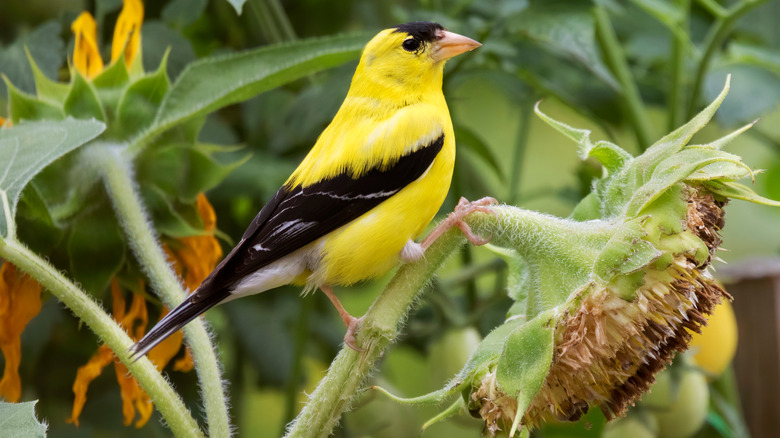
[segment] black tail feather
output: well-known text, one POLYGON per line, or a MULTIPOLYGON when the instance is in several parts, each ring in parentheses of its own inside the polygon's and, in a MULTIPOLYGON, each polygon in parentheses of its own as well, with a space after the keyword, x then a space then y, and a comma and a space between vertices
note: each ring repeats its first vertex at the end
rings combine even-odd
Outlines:
POLYGON ((195 302, 191 301, 191 296, 187 298, 153 327, 142 339, 130 347, 131 357, 134 361, 145 355, 158 344, 180 329, 195 318, 221 302, 229 296, 229 292, 225 291, 223 292, 213 293, 209 294, 199 301, 195 302))

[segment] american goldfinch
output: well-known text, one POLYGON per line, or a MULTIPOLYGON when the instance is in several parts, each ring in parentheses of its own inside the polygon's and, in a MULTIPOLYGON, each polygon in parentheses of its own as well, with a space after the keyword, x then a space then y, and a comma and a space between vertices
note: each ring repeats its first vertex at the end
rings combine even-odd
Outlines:
POLYGON ((461 218, 472 211, 485 209, 490 199, 468 204, 461 202, 458 209, 420 245, 414 241, 431 221, 445 199, 452 177, 455 155, 455 141, 449 113, 442 91, 443 68, 447 59, 480 46, 476 41, 448 31, 436 23, 412 22, 382 31, 366 44, 345 100, 333 120, 295 171, 256 216, 237 245, 193 293, 165 317, 141 340, 131 348, 135 356, 143 355, 164 339, 213 306, 237 298, 266 291, 287 284, 306 285, 308 289, 319 287, 331 300, 348 328, 344 343, 357 350, 354 334, 360 320, 347 313, 333 293, 331 285, 348 285, 385 274, 401 260, 408 261, 419 259, 427 246, 447 228, 458 225, 474 243, 485 243, 471 234, 461 218))

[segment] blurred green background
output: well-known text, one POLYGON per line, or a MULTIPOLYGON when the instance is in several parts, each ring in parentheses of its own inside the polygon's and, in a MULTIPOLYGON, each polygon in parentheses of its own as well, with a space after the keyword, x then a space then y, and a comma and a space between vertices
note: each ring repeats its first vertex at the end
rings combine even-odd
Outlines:
MULTIPOLYGON (((240 16, 226 0, 147 1, 142 35, 144 69, 154 71, 167 47, 171 49, 167 72, 173 81, 188 62, 203 57, 292 40, 355 31, 372 33, 395 24, 418 20, 437 21, 451 30, 483 42, 481 49, 452 60, 446 69, 444 89, 456 128, 458 151, 455 177, 441 216, 452 209, 460 195, 472 199, 490 195, 504 202, 564 217, 589 190, 591 178, 601 171, 595 164, 578 160, 575 145, 533 116, 532 106, 541 99, 544 112, 573 126, 593 129, 593 139, 609 139, 636 154, 700 109, 719 92, 728 73, 732 75, 732 89, 712 124, 694 142, 705 142, 760 117, 759 124, 725 148, 766 172, 755 180, 756 192, 780 200, 780 0, 764 1, 667 0, 535 1, 430 0, 426 1, 353 0, 248 0, 240 16), (644 134, 633 116, 625 81, 591 9, 606 8, 648 122, 644 134)), ((279 437, 338 351, 345 328, 322 294, 301 298, 297 289, 289 287, 214 308, 206 315, 214 328, 239 436, 279 437)), ((356 61, 272 91, 209 116, 200 137, 203 142, 242 146, 252 157, 207 195, 217 211, 218 228, 235 242, 261 206, 285 180, 332 117, 346 93, 356 61)), ((479 339, 500 322, 511 302, 504 294, 506 265, 484 248, 466 248, 448 262, 406 324, 402 339, 387 352, 373 381, 406 397, 439 389, 459 368, 479 339)), ((57 300, 50 297, 24 332, 22 364, 23 400, 39 400, 37 414, 48 421, 50 437, 168 436, 167 430, 154 420, 140 430, 122 426, 121 401, 113 372, 107 371, 92 383, 79 428, 67 423, 73 399, 71 387, 77 369, 95 352, 96 340, 57 300)), ((74 41, 69 25, 83 9, 95 14, 105 56, 122 0, 3 0, 0 4, 0 72, 23 91, 35 92, 24 52, 25 45, 48 77, 66 79, 74 41)), ((722 258, 729 262, 780 254, 780 212, 735 200, 727 215, 722 258)), ((403 437, 419 435, 421 425, 438 410, 407 408, 368 390, 344 418, 336 437, 403 437)), ((348 311, 362 315, 390 277, 337 291, 348 311)), ((482 423, 466 415, 426 429, 427 437, 473 437, 481 434, 482 423)), ((195 374, 170 371, 168 375, 194 412, 199 412, 195 374)), ((598 433, 582 427, 576 430, 548 428, 536 434, 550 436, 598 433)), ((701 436, 725 436, 709 423, 697 433, 701 436)), ((0 81, 0 116, 6 116, 5 85, 0 81)), ((597 425, 603 420, 592 414, 585 420, 597 425)))

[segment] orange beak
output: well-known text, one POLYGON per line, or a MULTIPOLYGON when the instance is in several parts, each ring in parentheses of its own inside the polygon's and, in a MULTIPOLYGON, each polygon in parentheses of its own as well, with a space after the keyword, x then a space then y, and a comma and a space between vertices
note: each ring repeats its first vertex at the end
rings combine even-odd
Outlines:
POLYGON ((481 43, 467 37, 451 32, 444 30, 438 32, 439 37, 433 44, 432 58, 436 61, 443 61, 465 52, 469 51, 481 46, 481 43))

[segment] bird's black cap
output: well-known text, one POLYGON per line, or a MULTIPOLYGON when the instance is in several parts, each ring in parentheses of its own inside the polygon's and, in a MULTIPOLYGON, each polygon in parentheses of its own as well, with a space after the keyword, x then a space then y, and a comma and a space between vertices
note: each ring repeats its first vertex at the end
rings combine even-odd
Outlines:
POLYGON ((424 42, 434 42, 437 38, 437 32, 445 29, 439 24, 430 22, 421 21, 417 22, 411 22, 395 26, 395 32, 403 32, 424 42))

